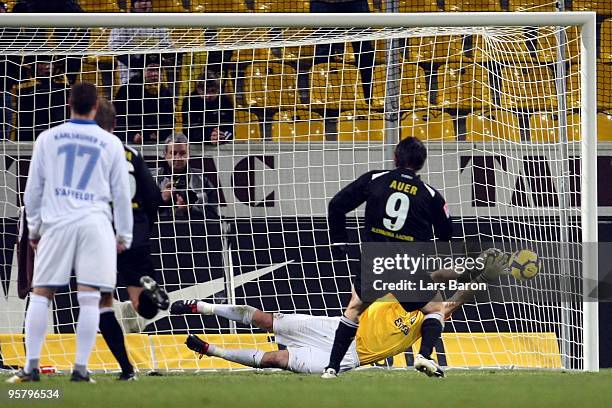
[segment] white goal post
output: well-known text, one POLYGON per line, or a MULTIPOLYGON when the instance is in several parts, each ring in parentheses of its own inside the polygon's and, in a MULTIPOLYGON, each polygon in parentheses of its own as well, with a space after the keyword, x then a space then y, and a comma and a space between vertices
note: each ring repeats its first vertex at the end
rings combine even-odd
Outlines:
MULTIPOLYGON (((582 287, 571 287, 582 300, 577 311, 574 304, 556 306, 554 311, 527 312, 524 320, 505 314, 501 327, 518 327, 518 332, 556 332, 555 345, 558 338, 559 351, 531 351, 516 343, 529 343, 530 336, 488 340, 484 322, 474 337, 481 340, 466 340, 474 330, 465 322, 457 320, 457 337, 448 340, 467 356, 488 342, 490 356, 480 360, 478 367, 524 367, 495 350, 509 344, 517 345, 514 351, 529 361, 525 367, 580 369, 586 371, 599 371, 598 303, 593 293, 598 281, 597 244, 596 14, 590 12, 559 12, 559 13, 195 14, 96 14, 81 17, 69 14, 0 14, 0 55, 36 56, 57 54, 75 57, 169 52, 188 54, 196 52, 282 48, 276 59, 266 59, 262 64, 297 65, 295 76, 297 98, 303 101, 308 93, 311 113, 316 109, 311 78, 305 80, 297 59, 289 56, 285 49, 313 47, 318 44, 385 41, 374 51, 385 53, 386 71, 383 69, 382 98, 376 112, 369 100, 364 114, 332 114, 329 99, 321 101, 317 116, 324 133, 334 129, 341 134, 340 121, 353 121, 351 129, 358 129, 355 117, 367 124, 368 132, 375 120, 383 123, 382 140, 367 139, 344 141, 339 135, 334 141, 323 135, 322 139, 302 142, 284 140, 285 135, 266 137, 268 118, 263 120, 261 140, 236 140, 225 145, 212 146, 198 144, 192 154, 212 157, 220 178, 226 177, 226 183, 237 187, 241 172, 249 174, 240 193, 247 197, 242 202, 262 198, 261 203, 249 202, 245 210, 236 209, 238 198, 226 197, 227 206, 214 234, 221 238, 221 249, 199 252, 194 246, 190 254, 181 252, 177 243, 207 234, 189 224, 181 230, 169 220, 158 222, 158 233, 168 227, 175 234, 173 240, 158 238, 162 272, 166 269, 180 269, 182 255, 195 263, 195 257, 223 257, 220 277, 211 273, 210 278, 230 301, 248 302, 247 291, 242 288, 252 272, 261 288, 257 305, 269 312, 290 311, 337 316, 341 309, 334 303, 327 307, 330 297, 339 302, 341 294, 328 293, 335 284, 323 285, 315 280, 347 279, 346 272, 338 274, 332 268, 332 276, 318 271, 317 244, 310 242, 321 226, 302 226, 301 212, 313 218, 325 216, 326 204, 338 189, 365 171, 390 165, 392 149, 403 133, 403 121, 413 111, 448 110, 459 124, 457 117, 468 118, 465 127, 475 128, 468 121, 479 112, 503 112, 522 117, 499 132, 516 132, 516 139, 505 137, 427 142, 431 157, 422 172, 432 185, 452 197, 448 204, 460 220, 461 239, 473 233, 465 226, 482 218, 492 226, 501 219, 526 219, 528 227, 548 229, 547 217, 558 219, 552 223, 560 227, 549 235, 542 242, 568 244, 575 232, 580 233, 581 259, 566 259, 563 254, 556 262, 564 269, 563 262, 577 261, 581 266, 582 287), (434 87, 432 78, 444 66, 463 68, 463 64, 473 63, 477 57, 451 59, 451 41, 445 37, 473 35, 484 38, 482 45, 474 39, 473 51, 487 54, 487 60, 495 61, 501 71, 483 68, 491 100, 473 90, 464 96, 477 102, 462 108, 437 102, 445 92, 455 92, 445 76, 438 76, 434 87), (537 49, 522 51, 522 31, 527 28, 549 28, 557 43, 548 44, 546 69, 553 71, 554 100, 541 87, 538 92, 527 95, 520 88, 532 83, 513 82, 499 73, 511 69, 515 62, 525 70, 533 65, 521 56, 521 52, 537 55, 537 49), (422 106, 416 108, 418 98, 408 94, 412 109, 399 106, 403 94, 391 85, 400 83, 400 53, 409 49, 409 38, 439 37, 439 44, 448 44, 447 54, 439 56, 428 68, 428 57, 411 61, 428 72, 422 77, 426 88, 422 106), (106 43, 91 48, 78 42, 79 29, 176 28, 172 46, 141 44, 132 48, 109 50, 106 43), (515 197, 509 186, 527 168, 538 167, 533 161, 545 156, 549 157, 561 204, 528 205, 509 197, 515 197), (245 261, 236 246, 238 240, 251 233, 254 239, 269 239, 275 232, 271 219, 280 220, 281 233, 295 228, 295 241, 284 246, 252 251, 245 261), (55 29, 70 39, 66 42, 37 44, 2 39, 2 33, 15 29, 55 29), (474 164, 474 157, 491 156, 494 170, 484 176, 484 186, 466 186, 466 181, 453 173, 463 170, 462 157, 474 164), (497 188, 499 200, 508 198, 508 205, 500 206, 495 214, 490 211, 495 204, 480 205, 464 195, 482 187, 486 190, 485 196, 497 188), (291 251, 314 251, 314 260, 304 261, 301 272, 289 271, 276 281, 273 268, 293 264, 291 251), (191 29, 209 31, 214 29, 234 30, 224 39, 210 44, 203 33, 192 33, 191 29), (504 101, 526 98, 534 99, 525 111, 509 110, 504 101), (569 157, 579 157, 579 186, 570 182, 569 157), (531 122, 534 134, 556 135, 539 143, 526 139, 524 128, 531 122), (257 29, 297 30, 288 38, 268 31, 265 39, 257 39, 257 29), (240 232, 227 233, 227 224, 239 219, 249 224, 240 232), (534 118, 539 114, 554 110, 555 123, 534 118), (268 290, 289 286, 285 301, 268 290), (577 56, 565 56, 567 46, 578 46, 577 56), (488 174, 498 174, 499 185, 489 185, 488 174), (574 29, 579 33, 574 44, 565 30, 574 29), (249 264, 251 272, 234 273, 240 268, 239 263, 249 264), (273 259, 276 252, 283 252, 285 263, 273 259), (539 363, 549 357, 560 363, 551 365, 539 363), (498 157, 504 156, 503 169, 493 163, 498 157), (567 118, 572 110, 577 120, 568 125, 567 118), (579 194, 579 204, 571 208, 569 202, 579 194), (313 276, 304 272, 304 268, 316 268, 313 276), (571 84, 568 78, 574 74, 579 79, 571 84), (575 97, 577 105, 570 105, 569 98, 575 97), (274 156, 275 164, 268 163, 266 158, 274 156), (578 72, 565 72, 577 66, 578 72), (464 334, 461 327, 470 327, 464 334)), ((147 332, 156 336, 137 335, 131 344, 140 344, 142 355, 148 354, 142 367, 155 369, 214 368, 191 361, 182 365, 175 362, 189 359, 180 341, 163 336, 193 331, 188 320, 180 325, 171 322, 170 329, 154 326, 147 332)), ((0 300, 0 356, 6 366, 10 356, 20 355, 23 302, 17 301, 11 285, 16 285, 15 258, 5 259, 0 267, 8 271, 7 294, 0 300)), ((8 163, 0 164, 0 196, 3 219, 16 219, 20 179, 26 176, 8 163)), ((20 140, 19 135, 0 142, 0 156, 19 162, 31 152, 32 141, 20 140)), ((246 60, 231 59, 235 67, 232 89, 226 92, 234 96, 244 91, 246 83, 256 76, 246 60)), ((207 333, 216 341, 240 348, 246 342, 234 324, 207 333)), ((165 146, 162 140, 140 147, 146 156, 164 156, 165 146)), ((508 300, 512 305, 524 302, 520 285, 507 284, 518 295, 508 300)), ((173 289, 183 292, 192 281, 179 277, 173 289)), ((48 346, 51 354, 62 353, 63 345, 48 346)), ((304 120, 309 132, 314 132, 314 118, 304 120)), ((345 63, 338 63, 341 78, 347 78, 345 63)), ((504 233, 488 233, 490 238, 508 238, 504 233)), ((251 115, 254 110, 245 102, 241 109, 251 115)), ((499 330, 496 314, 489 318, 496 330, 499 330)), ((175 62, 179 70, 189 65, 187 61, 175 62)), ((473 73, 472 82, 486 82, 473 73)), ((197 290, 179 293, 202 296, 197 290)), ((491 300, 490 308, 493 312, 499 305, 491 300)), ((224 55, 221 63, 231 63, 224 55)), ((247 132, 254 132, 249 121, 247 132)), ((359 109, 351 100, 355 112, 359 109)), ((341 300, 346 303, 346 291, 341 300)))

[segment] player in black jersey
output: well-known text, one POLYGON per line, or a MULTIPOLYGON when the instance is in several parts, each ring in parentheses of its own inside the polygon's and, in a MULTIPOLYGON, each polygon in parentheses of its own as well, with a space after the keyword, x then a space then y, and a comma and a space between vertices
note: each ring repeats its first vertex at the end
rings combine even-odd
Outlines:
MULTIPOLYGON (((427 156, 426 147, 416 138, 410 137, 401 141, 395 148, 395 170, 368 172, 344 188, 333 197, 328 206, 331 244, 334 258, 346 259, 348 237, 346 229, 346 214, 355 209, 365 202, 364 241, 377 242, 420 241, 431 241, 435 236, 438 240, 449 241, 452 236, 452 223, 445 200, 436 190, 422 181, 417 174, 424 164, 427 156)), ((341 362, 356 334, 360 315, 370 305, 361 301, 361 274, 357 272, 354 279, 352 297, 336 331, 329 363, 321 378, 335 378, 339 370, 341 362)), ((436 309, 437 305, 442 306, 442 302, 402 303, 407 312, 420 309, 426 315, 422 327, 422 339, 420 352, 415 361, 415 367, 431 376, 443 376, 443 373, 435 361, 430 358, 435 343, 442 333, 444 314, 436 309)))
MULTIPOLYGON (((139 315, 147 319, 153 318, 157 313, 159 309, 166 310, 169 306, 168 296, 152 277, 156 273, 150 257, 150 245, 149 241, 153 224, 161 201, 161 193, 142 156, 134 149, 124 145, 130 176, 130 184, 132 188, 132 202, 134 225, 132 247, 117 256, 118 281, 127 287, 127 291, 132 305, 139 315)), ((116 318, 112 307, 113 293, 103 293, 100 303, 100 321, 99 328, 109 348, 121 366, 122 371, 119 380, 134 380, 134 370, 127 356, 122 329, 116 318)), ((112 133, 116 122, 116 113, 112 104, 104 98, 99 98, 96 119, 99 126, 112 133)))

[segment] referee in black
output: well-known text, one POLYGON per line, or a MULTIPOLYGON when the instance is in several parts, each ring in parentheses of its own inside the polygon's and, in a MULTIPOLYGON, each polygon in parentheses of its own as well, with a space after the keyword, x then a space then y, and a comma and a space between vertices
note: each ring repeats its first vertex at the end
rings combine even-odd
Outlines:
MULTIPOLYGON (((399 142, 395 149, 394 157, 396 169, 371 171, 363 175, 337 193, 328 204, 328 216, 333 259, 346 259, 348 235, 346 229, 346 214, 352 211, 365 202, 364 242, 388 242, 409 241, 426 242, 436 238, 443 241, 449 241, 452 236, 452 224, 447 205, 441 194, 433 188, 422 181, 417 174, 422 168, 427 157, 426 148, 420 140, 414 137, 409 137, 399 142)), ((354 276, 352 297, 336 331, 329 363, 321 378, 335 378, 340 370, 340 364, 356 334, 360 316, 370 304, 361 301, 361 281, 360 270, 354 276)), ((407 312, 419 309, 426 315, 421 328, 422 338, 420 353, 415 360, 415 368, 431 376, 444 376, 443 372, 430 356, 443 328, 443 314, 428 304, 432 310, 424 310, 427 302, 401 303, 407 312)))
MULTIPOLYGON (((159 309, 166 310, 169 306, 168 296, 153 278, 155 271, 150 255, 150 241, 151 231, 161 200, 161 193, 142 156, 134 149, 124 146, 127 161, 130 174, 130 183, 132 190, 132 205, 134 222, 133 241, 130 249, 118 255, 117 264, 119 282, 127 286, 127 291, 131 301, 132 305, 139 315, 146 319, 152 319, 157 313, 159 309)), ((133 367, 128 358, 125 345, 123 332, 116 318, 112 307, 113 293, 103 293, 100 302, 100 319, 99 328, 109 348, 123 370, 118 379, 127 381, 135 379, 133 367)), ((112 133, 116 123, 116 113, 113 105, 104 98, 99 98, 96 116, 96 121, 100 127, 112 133)))

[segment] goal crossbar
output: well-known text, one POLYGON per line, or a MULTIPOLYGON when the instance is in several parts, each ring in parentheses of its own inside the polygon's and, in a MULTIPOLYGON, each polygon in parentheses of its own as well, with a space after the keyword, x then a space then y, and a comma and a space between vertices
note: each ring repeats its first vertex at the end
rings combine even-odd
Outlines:
POLYGON ((503 13, 481 12, 461 12, 459 13, 390 13, 350 14, 350 17, 342 13, 274 13, 270 14, 232 13, 156 13, 153 18, 151 15, 103 13, 88 13, 86 18, 76 19, 74 14, 65 13, 49 14, 41 13, 0 15, 0 27, 21 27, 28 26, 62 28, 121 27, 198 27, 217 28, 250 27, 348 27, 362 28, 367 27, 416 27, 449 26, 455 27, 466 26, 480 27, 489 26, 581 26, 595 23, 596 12, 542 12, 534 13, 512 12, 503 13))

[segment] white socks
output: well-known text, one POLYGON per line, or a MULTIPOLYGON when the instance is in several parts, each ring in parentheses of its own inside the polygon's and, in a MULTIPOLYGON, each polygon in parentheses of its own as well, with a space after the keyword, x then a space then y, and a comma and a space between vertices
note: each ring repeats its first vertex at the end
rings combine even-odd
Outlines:
POLYGON ((245 325, 250 325, 252 321, 253 316, 257 309, 251 306, 245 305, 234 305, 212 304, 201 301, 197 301, 197 311, 202 314, 207 315, 215 315, 226 318, 226 319, 239 322, 245 325))
POLYGON ((48 312, 49 300, 45 297, 31 293, 25 321, 25 334, 26 356, 26 363, 24 369, 26 373, 30 373, 34 369, 38 369, 40 356, 46 333, 48 312))
POLYGON ((239 363, 250 367, 259 368, 263 357, 265 353, 264 351, 253 349, 222 349, 211 344, 206 355, 222 358, 229 361, 239 363))
POLYGON ((99 291, 79 291, 77 294, 79 305, 79 317, 76 332, 77 345, 75 365, 75 370, 79 371, 83 375, 87 375, 86 368, 91 351, 94 345, 99 324, 99 303, 101 295, 99 291))

